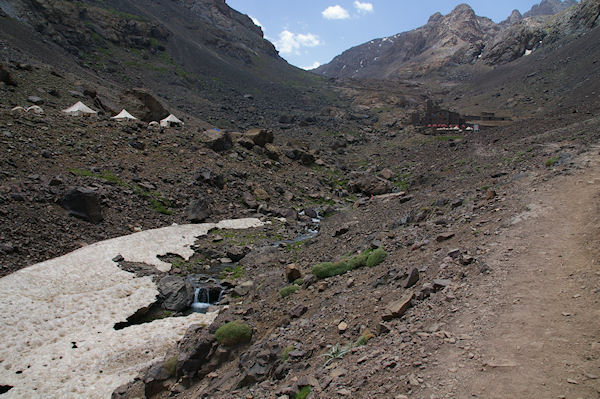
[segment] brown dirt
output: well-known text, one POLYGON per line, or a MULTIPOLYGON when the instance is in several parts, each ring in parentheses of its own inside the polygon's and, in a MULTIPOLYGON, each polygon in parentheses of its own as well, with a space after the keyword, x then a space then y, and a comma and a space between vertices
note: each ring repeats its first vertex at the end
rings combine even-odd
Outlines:
POLYGON ((446 345, 437 356, 437 365, 425 378, 430 387, 418 397, 455 398, 600 398, 600 335, 599 289, 600 275, 598 251, 600 180, 600 163, 595 152, 587 161, 590 168, 582 175, 556 177, 537 189, 529 189, 523 200, 531 204, 521 218, 515 218, 511 227, 499 237, 488 257, 488 263, 494 270, 493 277, 473 289, 447 328, 452 335, 460 338, 455 345, 446 345))

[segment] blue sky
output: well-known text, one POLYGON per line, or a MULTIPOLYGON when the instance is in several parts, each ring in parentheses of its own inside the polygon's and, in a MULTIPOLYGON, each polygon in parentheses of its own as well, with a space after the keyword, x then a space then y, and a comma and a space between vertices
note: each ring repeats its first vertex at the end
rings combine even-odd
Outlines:
MULTIPOLYGON (((430 16, 438 11, 447 14, 457 5, 465 1, 432 0, 259 0, 225 0, 229 6, 251 17, 262 26, 266 38, 275 44, 282 57, 295 66, 306 68, 329 62, 334 57, 349 48, 376 38, 389 36, 415 28, 425 24, 430 16)), ((541 0, 472 0, 468 2, 478 15, 489 17, 497 23, 509 16, 514 8, 524 13, 541 0)))

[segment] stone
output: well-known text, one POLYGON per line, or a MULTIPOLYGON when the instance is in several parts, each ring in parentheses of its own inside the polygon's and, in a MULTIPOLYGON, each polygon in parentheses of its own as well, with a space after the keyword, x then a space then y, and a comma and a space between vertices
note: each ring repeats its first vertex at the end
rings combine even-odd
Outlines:
POLYGON ((490 200, 494 199, 497 195, 495 191, 491 189, 485 193, 485 199, 489 201, 490 200))
POLYGON ((198 324, 194 324, 188 328, 184 336, 179 343, 178 348, 178 355, 176 371, 177 377, 185 376, 191 378, 195 377, 200 369, 207 361, 213 345, 216 341, 215 335, 207 330, 205 326, 198 324))
POLYGON ((455 233, 451 232, 447 232, 441 234, 436 237, 436 241, 439 242, 447 241, 455 236, 455 233))
POLYGON ((346 369, 342 368, 336 368, 330 372, 330 378, 335 379, 342 377, 348 374, 348 372, 346 369))
POLYGON ((267 157, 275 161, 279 160, 280 156, 280 152, 278 147, 270 143, 266 143, 264 147, 267 157))
POLYGON ((40 105, 44 104, 44 100, 42 98, 35 96, 29 96, 27 100, 29 102, 34 104, 35 105, 40 105))
POLYGON ((386 168, 382 170, 381 169, 380 176, 383 178, 387 180, 389 180, 393 178, 394 177, 394 173, 388 168, 386 168))
POLYGON ((383 321, 388 321, 400 317, 410 308, 412 300, 414 297, 414 292, 411 291, 403 295, 401 299, 388 304, 382 317, 383 321))
POLYGON ((391 330, 389 326, 382 322, 380 322, 377 327, 377 333, 380 334, 385 334, 390 332, 391 330))
POLYGON ((433 290, 437 292, 438 291, 442 290, 449 286, 451 283, 451 281, 446 279, 437 279, 433 280, 433 290))
POLYGON ((242 297, 247 295, 254 286, 254 282, 252 281, 246 281, 236 286, 232 291, 234 295, 242 297))
POLYGON ((255 209, 258 207, 258 203, 255 198, 252 194, 248 192, 244 192, 242 195, 242 199, 244 203, 248 208, 255 209))
POLYGON ((299 318, 307 312, 308 308, 303 304, 297 304, 288 311, 288 315, 289 314, 291 318, 299 318))
POLYGON ((202 168, 195 174, 195 180, 199 183, 208 184, 208 185, 222 189, 224 188, 225 182, 223 175, 215 173, 211 169, 207 168, 202 168))
POLYGON ((167 310, 180 312, 190 307, 193 301, 193 291, 187 287, 183 277, 174 275, 168 275, 159 280, 157 287, 159 292, 159 295, 162 301, 162 307, 167 310))
POLYGON ((158 100, 154 96, 149 90, 138 88, 134 88, 120 93, 119 103, 121 107, 126 109, 131 113, 140 119, 145 122, 159 121, 169 115, 169 113, 164 105, 158 100))
POLYGON ((337 327, 339 333, 344 333, 348 328, 348 324, 345 322, 343 321, 339 323, 337 327))
POLYGON ((460 263, 465 266, 468 265, 472 264, 475 260, 475 258, 469 255, 465 254, 460 257, 460 263))
POLYGON ((280 348, 264 343, 255 345, 249 350, 240 355, 238 365, 243 376, 239 384, 240 387, 242 387, 259 383, 267 379, 275 371, 280 359, 280 348))
POLYGON ((125 259, 124 258, 121 254, 119 254, 112 258, 113 263, 114 262, 121 262, 125 259))
POLYGON ((203 131, 200 135, 200 139, 204 146, 216 152, 221 152, 229 150, 233 147, 233 143, 230 134, 217 129, 210 129, 203 131))
POLYGON ((103 220, 102 211, 97 193, 93 190, 88 188, 75 188, 62 197, 59 203, 68 213, 70 215, 92 223, 97 224, 103 220))
POLYGON ((313 376, 307 375, 309 376, 304 376, 300 377, 300 378, 296 384, 299 387, 310 386, 312 387, 314 392, 320 392, 322 389, 318 380, 313 376))
POLYGON ((256 187, 253 191, 253 196, 259 201, 268 201, 270 200, 270 196, 266 190, 259 186, 260 187, 256 187))
POLYGON ((285 271, 287 281, 289 282, 293 282, 301 278, 302 274, 298 265, 294 264, 289 264, 286 268, 286 273, 285 271))
POLYGON ((380 195, 392 192, 393 186, 390 181, 374 176, 365 174, 349 182, 349 188, 354 192, 360 192, 367 195, 380 195))
POLYGON ((250 129, 245 133, 244 137, 251 139, 254 143, 256 145, 263 147, 268 143, 273 143, 274 139, 273 133, 269 130, 265 129, 250 129))
POLYGON ((447 256, 451 258, 456 259, 461 255, 461 250, 459 249, 453 249, 449 251, 448 250, 447 256))
POLYGON ((410 273, 404 284, 403 283, 404 288, 409 288, 413 286, 418 282, 419 278, 419 271, 417 268, 413 268, 410 273))
POLYGON ((205 198, 198 198, 190 203, 186 211, 188 219, 191 223, 200 223, 206 220, 211 214, 209 203, 205 198))
POLYGON ((0 82, 4 83, 8 86, 17 86, 17 84, 6 67, 2 64, 0 64, 0 82))
POLYGON ((451 209, 455 209, 463 205, 463 199, 455 199, 451 204, 451 209))
POLYGON ((251 250, 247 247, 237 246, 233 246, 228 249, 226 253, 228 258, 230 258, 232 262, 237 262, 244 258, 249 252, 251 250))

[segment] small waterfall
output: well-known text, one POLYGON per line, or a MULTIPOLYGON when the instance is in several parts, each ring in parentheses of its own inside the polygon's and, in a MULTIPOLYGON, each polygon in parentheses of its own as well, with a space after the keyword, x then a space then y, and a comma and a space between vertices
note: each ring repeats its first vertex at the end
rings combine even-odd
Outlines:
POLYGON ((218 297, 215 299, 216 293, 215 286, 213 285, 209 287, 205 286, 196 286, 194 292, 194 299, 191 308, 193 312, 206 313, 208 309, 211 305, 219 303, 221 300, 225 289, 220 288, 218 297), (213 293, 213 298, 211 298, 211 290, 213 293))

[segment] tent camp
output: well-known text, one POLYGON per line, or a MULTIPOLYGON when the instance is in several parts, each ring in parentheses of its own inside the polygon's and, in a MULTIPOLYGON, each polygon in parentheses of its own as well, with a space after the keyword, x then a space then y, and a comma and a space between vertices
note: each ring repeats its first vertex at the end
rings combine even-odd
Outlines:
POLYGON ((137 118, 133 116, 127 111, 124 109, 122 109, 122 110, 118 115, 111 117, 111 119, 119 121, 126 121, 137 120, 137 118))
POLYGON ((32 112, 36 114, 43 114, 44 112, 42 108, 36 105, 34 105, 29 107, 25 110, 28 112, 32 112))
POLYGON ((161 126, 164 127, 183 126, 184 124, 183 122, 172 114, 169 115, 169 116, 164 119, 161 120, 160 123, 161 126))
POLYGON ((64 113, 71 116, 90 116, 97 115, 97 112, 88 107, 80 101, 79 101, 72 106, 62 111, 64 113))

